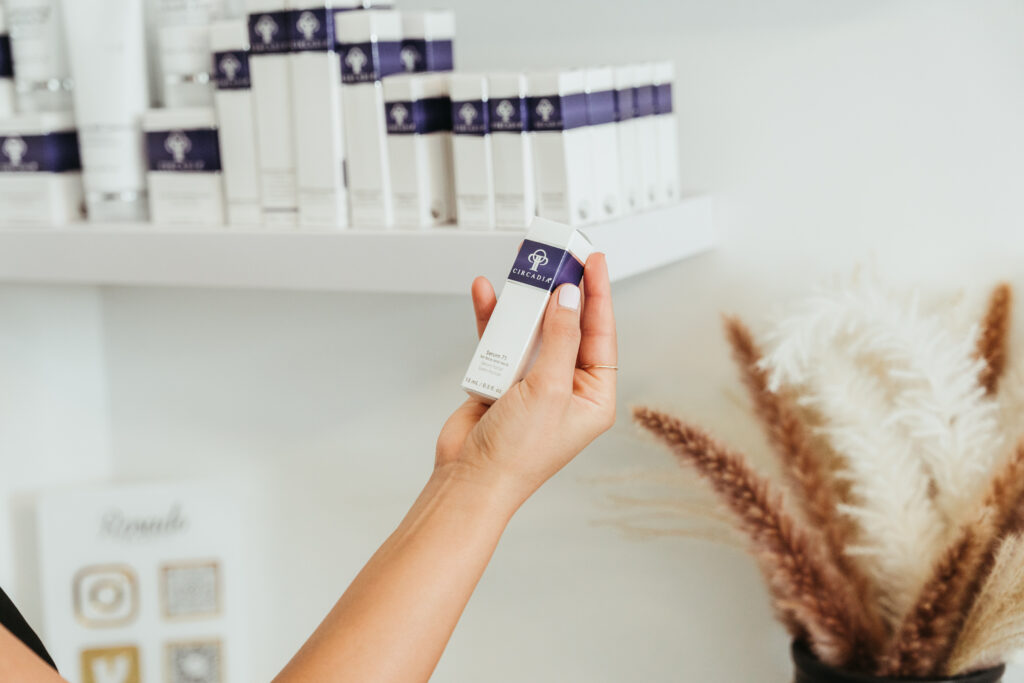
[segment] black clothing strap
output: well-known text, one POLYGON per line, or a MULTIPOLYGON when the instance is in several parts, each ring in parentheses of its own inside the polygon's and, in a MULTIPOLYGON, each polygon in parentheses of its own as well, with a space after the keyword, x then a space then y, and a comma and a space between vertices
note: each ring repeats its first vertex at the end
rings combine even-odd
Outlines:
POLYGON ((56 670, 55 664, 39 638, 22 616, 20 612, 2 589, 0 587, 0 624, 20 640, 45 662, 56 670))

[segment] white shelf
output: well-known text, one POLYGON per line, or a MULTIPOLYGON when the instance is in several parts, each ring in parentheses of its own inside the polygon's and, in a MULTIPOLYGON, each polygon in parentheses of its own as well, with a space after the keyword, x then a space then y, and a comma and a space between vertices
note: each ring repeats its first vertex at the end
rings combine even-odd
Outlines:
MULTIPOLYGON (((271 232, 227 228, 188 231, 164 229, 150 225, 101 226, 86 224, 57 229, 0 230, 0 282, 146 286, 171 286, 382 292, 466 293, 473 276, 484 274, 497 284, 504 280, 523 231, 471 231, 458 229, 314 232, 309 231, 271 232)), ((680 204, 582 228, 598 249, 607 253, 613 281, 669 264, 710 248, 714 241, 711 197, 700 196, 684 199, 680 204)))

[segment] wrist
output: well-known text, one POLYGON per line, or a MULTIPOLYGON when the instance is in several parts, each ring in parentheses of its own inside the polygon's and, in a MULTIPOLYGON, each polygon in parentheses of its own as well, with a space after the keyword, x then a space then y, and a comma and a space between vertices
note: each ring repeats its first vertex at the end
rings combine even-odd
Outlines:
POLYGON ((459 461, 454 461, 435 467, 428 485, 449 493, 484 513, 509 519, 529 496, 522 486, 507 474, 459 461))

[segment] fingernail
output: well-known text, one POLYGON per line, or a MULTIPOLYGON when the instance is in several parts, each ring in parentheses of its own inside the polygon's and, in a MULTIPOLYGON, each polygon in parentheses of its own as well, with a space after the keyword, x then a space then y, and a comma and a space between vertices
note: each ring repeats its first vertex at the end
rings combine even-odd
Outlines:
POLYGON ((558 295, 558 303, 560 307, 578 311, 581 297, 580 290, 577 286, 570 284, 564 284, 559 288, 558 295))

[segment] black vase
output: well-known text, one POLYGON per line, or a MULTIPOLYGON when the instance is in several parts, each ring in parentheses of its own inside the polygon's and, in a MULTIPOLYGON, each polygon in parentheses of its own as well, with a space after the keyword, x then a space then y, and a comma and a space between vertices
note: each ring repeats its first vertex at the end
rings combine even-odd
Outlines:
POLYGON ((1006 668, 1002 665, 982 671, 953 677, 920 679, 897 679, 876 677, 868 674, 847 672, 833 668, 820 662, 803 643, 794 642, 792 646, 792 656, 795 668, 794 683, 907 683, 911 680, 915 683, 1000 683, 1006 668))

